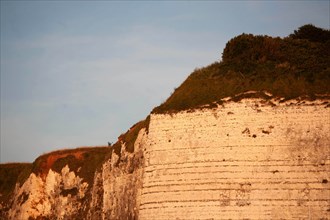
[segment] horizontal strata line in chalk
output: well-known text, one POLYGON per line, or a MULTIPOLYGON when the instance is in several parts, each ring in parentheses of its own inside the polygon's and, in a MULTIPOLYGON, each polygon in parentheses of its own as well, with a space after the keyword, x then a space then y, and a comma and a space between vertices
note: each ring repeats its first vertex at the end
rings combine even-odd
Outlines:
POLYGON ((250 145, 224 145, 210 146, 192 147, 175 148, 157 149, 153 149, 149 152, 156 152, 161 151, 159 152, 177 151, 186 150, 203 149, 207 149, 224 148, 237 148, 252 147, 256 147, 260 148, 260 147, 264 148, 268 148, 285 147, 294 147, 291 145, 262 145, 252 144, 250 145))
POLYGON ((174 182, 179 182, 183 181, 184 182, 188 181, 213 180, 228 180, 232 181, 234 180, 238 180, 242 181, 242 180, 246 181, 259 180, 264 180, 269 181, 267 180, 281 179, 280 182, 294 183, 294 181, 297 181, 299 183, 304 183, 310 178, 306 179, 306 177, 298 178, 289 178, 291 179, 285 178, 286 179, 280 178, 258 178, 245 177, 233 178, 219 178, 221 177, 216 178, 212 177, 213 178, 202 178, 204 179, 199 178, 195 178, 187 179, 189 178, 181 179, 164 180, 148 181, 148 183, 156 183, 167 182, 165 183, 174 182), (300 182, 299 182, 296 180, 305 180, 300 182))
MULTIPOLYGON (((143 213, 141 219, 164 220, 174 219, 187 220, 206 220, 223 219, 238 220, 242 220, 242 218, 236 217, 236 218, 231 215, 228 216, 228 214, 235 214, 235 216, 242 216, 237 211, 233 213, 228 213, 226 212, 222 213, 217 212, 210 216, 213 216, 211 217, 207 217, 211 215, 208 214, 200 216, 199 213, 195 213, 198 215, 191 216, 191 212, 180 212, 180 215, 178 215, 177 210, 173 210, 175 211, 167 211, 166 213, 162 212, 143 213), (227 216, 222 215, 227 213, 227 216), (219 217, 221 214, 221 218, 219 217)), ((269 210, 269 213, 261 214, 263 215, 247 214, 249 215, 247 216, 251 218, 245 218, 246 219, 257 219, 272 219, 272 217, 269 210)))
MULTIPOLYGON (((194 172, 190 171, 184 172, 186 171, 184 171, 176 173, 170 173, 160 175, 162 176, 175 176, 189 174, 211 174, 220 173, 224 174, 225 173, 229 174, 236 173, 244 173, 249 174, 253 173, 254 175, 268 173, 273 173, 273 171, 261 171, 257 172, 252 170, 253 171, 240 171, 242 170, 232 171, 221 170, 219 171, 197 171, 194 172)), ((295 170, 291 171, 281 171, 281 174, 298 173, 322 173, 320 172, 328 173, 328 171, 326 170, 321 171, 315 170, 310 170, 306 171, 302 170, 295 170)), ((179 168, 178 170, 180 170, 179 168)))
MULTIPOLYGON (((207 178, 199 179, 201 178, 197 178, 193 179, 181 179, 169 181, 166 180, 162 181, 152 181, 153 184, 143 185, 144 189, 147 186, 153 187, 154 186, 162 186, 191 185, 200 185, 198 184, 205 185, 214 183, 224 185, 233 185, 242 184, 242 179, 244 179, 243 183, 260 184, 270 185, 279 184, 292 184, 290 185, 299 184, 320 184, 320 181, 288 181, 285 179, 283 179, 275 181, 271 178, 229 178, 231 179, 225 178, 221 178, 217 179, 211 178, 207 178), (220 181, 220 182, 217 180, 228 180, 226 181, 220 181), (163 183, 161 182, 165 182, 165 184, 160 184, 158 183, 163 183), (176 183, 167 183, 169 182, 178 182, 176 183), (200 180, 203 180, 200 182, 196 182, 200 180), (266 181, 259 181, 261 180, 268 180, 266 181), (269 180, 273 180, 274 181, 267 181, 269 180), (213 180, 211 181, 206 181, 208 180, 213 180), (191 181, 190 183, 187 181, 191 181), (235 181, 232 180, 237 180, 235 181)), ((301 178, 301 180, 306 180, 306 178, 301 178)))
MULTIPOLYGON (((161 216, 165 219, 186 219, 193 220, 192 215, 199 220, 203 219, 208 216, 217 217, 216 219, 234 219, 231 217, 235 216, 237 217, 242 215, 246 217, 245 219, 274 219, 274 215, 271 215, 271 207, 260 210, 246 210, 246 208, 240 209, 241 208, 233 209, 235 208, 229 209, 213 208, 213 210, 208 211, 208 209, 212 209, 210 207, 206 207, 202 210, 195 208, 199 210, 194 210, 194 207, 181 209, 179 208, 175 208, 171 209, 166 207, 163 210, 162 206, 157 208, 147 209, 141 209, 139 215, 141 216, 145 216, 149 219, 158 219, 156 220, 162 219, 161 216), (179 215, 183 217, 180 218, 175 218, 179 215), (154 209, 160 209, 157 211, 154 209)), ((316 217, 315 215, 309 215, 307 211, 295 210, 291 212, 291 216, 295 216, 295 219, 313 219, 307 217, 316 217)), ((317 209, 313 212, 318 212, 317 217, 327 217, 327 211, 317 209)), ((327 218, 312 218, 315 219, 329 219, 327 218)), ((286 208, 293 208, 289 207, 283 207, 286 208)), ((274 209, 278 207, 272 207, 274 209)), ((281 209, 276 211, 282 211, 281 209)), ((307 207, 305 209, 309 210, 307 207)), ((280 219, 285 219, 284 217, 280 219)), ((240 220, 243 218, 239 218, 240 220)))
POLYGON ((259 174, 264 174, 271 173, 279 175, 287 174, 292 173, 329 173, 329 170, 278 170, 274 171, 274 170, 265 171, 245 170, 238 170, 240 169, 234 170, 223 170, 225 169, 219 170, 203 170, 201 166, 201 171, 188 171, 193 169, 180 169, 180 168, 172 170, 173 171, 169 172, 165 169, 160 169, 156 171, 152 172, 149 172, 145 175, 149 176, 154 174, 160 171, 162 171, 162 176, 173 175, 192 174, 204 173, 202 174, 210 173, 248 173, 248 174, 252 173, 256 175, 259 174))
MULTIPOLYGON (((257 160, 249 160, 245 159, 241 160, 236 160, 230 159, 223 161, 223 159, 208 159, 206 160, 200 160, 190 161, 180 162, 170 163, 166 162, 162 163, 152 163, 147 166, 147 167, 156 166, 176 165, 189 164, 203 163, 207 162, 208 163, 233 162, 248 162, 253 163, 266 162, 286 162, 294 164, 294 162, 299 163, 299 161, 297 160, 295 161, 291 159, 285 160, 268 160, 270 159, 261 160, 255 159, 257 160)), ((303 165, 305 163, 302 163, 302 167, 303 165)), ((308 164, 310 164, 309 162, 308 164)))
MULTIPOLYGON (((301 200, 295 199, 230 199, 231 202, 242 202, 247 201, 251 203, 249 204, 253 204, 255 202, 295 202, 299 201, 310 202, 330 202, 330 198, 328 199, 299 199, 301 200)), ((218 198, 219 199, 201 199, 191 200, 193 199, 185 200, 165 200, 161 201, 145 202, 140 204, 140 207, 147 205, 154 204, 173 203, 181 203, 200 202, 220 202, 222 201, 218 198)))
MULTIPOLYGON (((145 172, 148 173, 153 172, 159 170, 168 170, 187 169, 206 168, 219 168, 223 167, 227 168, 236 167, 242 168, 240 167, 269 167, 269 169, 274 168, 274 169, 278 167, 298 167, 305 168, 310 166, 316 169, 320 168, 319 167, 314 165, 315 164, 306 164, 302 165, 294 164, 290 165, 286 164, 238 164, 240 165, 235 164, 229 165, 231 164, 216 164, 218 165, 214 165, 194 166, 179 166, 175 167, 159 166, 147 169, 145 169, 145 172)), ((326 169, 327 167, 330 171, 330 164, 328 165, 321 165, 326 169)))
MULTIPOLYGON (((266 186, 270 188, 262 188, 265 189, 277 189, 288 190, 292 188, 288 188, 278 187, 279 184, 284 185, 294 185, 292 186, 299 184, 303 185, 303 188, 306 188, 306 184, 317 184, 321 186, 320 188, 313 187, 308 189, 323 189, 325 188, 320 185, 324 185, 319 181, 310 181, 294 182, 290 182, 276 181, 272 182, 254 181, 253 180, 248 182, 249 184, 254 185, 262 184, 262 186, 266 186), (279 188, 272 188, 268 186, 274 186, 279 188)), ((232 182, 234 181, 228 182, 217 182, 219 181, 206 182, 202 181, 204 182, 196 182, 192 183, 182 182, 180 185, 179 183, 173 184, 159 184, 147 185, 143 185, 143 189, 148 189, 158 187, 162 187, 191 186, 216 185, 220 186, 222 185, 226 185, 235 186, 235 185, 239 186, 243 183, 241 181, 239 182, 232 182)))
MULTIPOLYGON (((246 160, 249 161, 256 160, 256 162, 267 161, 275 161, 282 160, 283 156, 281 152, 270 152, 267 150, 263 151, 259 150, 259 151, 246 150, 242 152, 238 150, 225 151, 221 149, 217 149, 217 151, 213 150, 208 152, 193 152, 189 151, 185 152, 176 152, 169 150, 165 153, 161 152, 150 152, 150 157, 149 161, 150 165, 155 165, 154 163, 159 164, 168 163, 170 164, 177 163, 178 160, 182 160, 183 155, 187 157, 186 162, 212 161, 219 160, 220 156, 222 160, 226 159, 230 161, 236 160, 242 157, 246 159, 237 160, 240 161, 246 160), (256 158, 265 158, 259 160, 256 158), (158 162, 154 162, 158 160, 158 162), (249 159, 252 158, 254 159, 249 159)), ((288 156, 287 154, 287 161, 294 162, 299 162, 302 161, 298 157, 288 156)), ((315 160, 315 166, 317 164, 315 160)), ((308 158, 306 158, 309 162, 308 158)))
MULTIPOLYGON (((281 171, 274 173, 274 171, 261 171, 257 172, 252 170, 248 171, 234 170, 236 171, 219 170, 203 171, 192 171, 178 170, 178 172, 164 173, 164 172, 160 174, 149 173, 144 176, 147 177, 152 177, 156 175, 162 176, 162 178, 171 177, 170 179, 171 179, 176 176, 187 175, 192 175, 194 174, 199 175, 199 174, 203 175, 222 174, 226 175, 227 179, 230 179, 228 175, 233 174, 251 175, 252 173, 255 177, 256 176, 263 174, 268 174, 274 176, 272 179, 276 179, 281 178, 281 179, 286 178, 291 178, 290 174, 294 173, 295 174, 304 174, 308 173, 312 174, 316 173, 320 175, 317 176, 326 175, 330 172, 326 170, 321 171, 315 170, 304 171, 304 170, 285 171, 281 171)), ((255 179, 252 176, 251 179, 255 179)), ((308 178, 310 177, 305 177, 308 178)))
MULTIPOLYGON (((203 203, 202 204, 194 205, 172 205, 174 206, 168 205, 162 205, 161 207, 162 209, 171 208, 175 209, 180 208, 200 208, 204 207, 207 208, 213 207, 218 208, 219 211, 226 211, 230 212, 234 211, 238 211, 237 208, 241 209, 247 207, 252 207, 273 208, 275 207, 280 208, 286 208, 290 207, 293 208, 297 208, 297 204, 289 204, 285 205, 281 204, 271 204, 267 203, 263 204, 255 204, 251 203, 251 204, 245 206, 229 205, 220 205, 221 201, 217 201, 216 204, 209 204, 207 205, 203 203), (232 208, 236 208, 237 209, 232 209, 232 208)), ((313 210, 317 209, 320 211, 327 212, 327 207, 321 206, 316 203, 317 204, 307 204, 308 201, 307 201, 299 206, 303 209, 307 207, 314 209, 313 210)), ((158 209, 161 208, 158 206, 150 206, 146 207, 142 207, 138 210, 158 209)), ((206 209, 205 211, 207 212, 211 211, 206 209)))
MULTIPOLYGON (((238 210, 242 211, 247 208, 267 208, 280 208, 293 207, 297 208, 297 202, 301 202, 300 206, 302 208, 301 209, 309 207, 310 208, 315 210, 316 209, 320 211, 327 212, 328 212, 325 205, 319 205, 319 201, 314 201, 316 202, 312 203, 309 201, 297 201, 297 200, 290 202, 294 204, 280 205, 269 203, 270 205, 266 206, 262 204, 258 203, 259 204, 250 203, 243 206, 244 205, 241 206, 237 205, 237 202, 244 202, 244 200, 238 201, 231 200, 230 203, 232 203, 235 205, 221 205, 221 201, 220 200, 218 201, 212 201, 208 202, 214 204, 215 205, 208 204, 210 205, 201 205, 206 203, 199 203, 198 202, 196 206, 187 206, 183 205, 179 206, 175 206, 174 204, 179 204, 182 202, 174 203, 170 203, 171 205, 158 204, 155 206, 145 206, 141 207, 142 203, 139 209, 139 210, 158 209, 162 209, 168 208, 177 209, 181 207, 184 208, 208 208, 213 207, 217 208, 222 211, 227 210, 230 206, 231 208, 238 207, 234 210, 238 211, 238 210)), ((212 210, 207 211, 208 212, 212 210)))
MULTIPOLYGON (((243 190, 240 188, 220 188, 222 189, 216 188, 209 188, 207 189, 191 189, 173 190, 169 190, 155 191, 143 192, 142 195, 159 194, 160 192, 163 196, 164 195, 168 193, 187 192, 215 192, 213 191, 221 192, 224 190, 228 191, 243 190)), ((254 192, 259 191, 270 191, 268 190, 277 191, 300 191, 303 189, 287 189, 277 188, 279 189, 268 188, 264 189, 256 188, 251 187, 249 190, 254 192)), ((311 188, 308 188, 308 190, 321 191, 330 193, 330 189, 311 188)))
MULTIPOLYGON (((159 214, 154 213, 150 213, 142 215, 141 215, 143 219, 149 219, 166 220, 170 219, 191 220, 212 220, 217 219, 221 220, 225 219, 236 220, 243 220, 241 219, 243 218, 238 216, 242 216, 239 212, 233 213, 229 212, 219 213, 218 212, 210 217, 204 215, 200 217, 201 216, 197 215, 191 216, 191 213, 183 215, 178 216, 178 214, 174 212, 175 213, 157 213, 159 214), (235 216, 231 215, 235 213, 235 216), (216 217, 218 218, 213 218, 216 217)), ((246 217, 243 219, 249 219, 247 220, 254 219, 274 219, 272 215, 271 216, 271 211, 268 211, 268 213, 260 215, 252 214, 245 214, 246 217)), ((300 215, 295 218, 296 219, 308 219, 308 214, 304 214, 306 215, 300 215)), ((327 217, 324 213, 324 218, 319 218, 322 219, 327 219, 327 217)), ((312 216, 310 217, 314 217, 316 216, 312 216)), ((281 218, 276 219, 278 220, 281 218)))
MULTIPOLYGON (((157 137, 177 132, 178 134, 185 135, 189 132, 193 133, 194 132, 207 132, 211 131, 213 133, 218 133, 223 132, 220 134, 227 134, 222 131, 231 131, 241 135, 247 135, 246 133, 242 133, 244 129, 248 127, 256 130, 261 133, 261 129, 258 127, 244 123, 241 117, 239 117, 237 122, 237 118, 232 118, 232 120, 227 120, 225 124, 218 121, 208 122, 204 123, 198 122, 187 124, 183 122, 177 122, 181 126, 175 126, 168 124, 161 126, 156 126, 153 128, 149 129, 149 133, 153 140, 157 139, 157 137), (231 129, 232 130, 226 130, 231 129)), ((274 124, 274 127, 280 128, 283 126, 280 122, 287 122, 286 118, 280 118, 273 120, 260 120, 260 117, 259 120, 250 120, 251 122, 258 121, 259 124, 264 124, 263 128, 267 129, 270 128, 266 124, 274 124)), ((310 123, 311 119, 306 120, 299 118, 299 125, 305 125, 301 122, 305 122, 310 123)), ((322 122, 322 116, 319 115, 320 119, 314 118, 315 122, 322 122)), ((275 129, 269 133, 269 134, 282 132, 275 129)), ((296 121, 295 119, 291 121, 296 121)))
MULTIPOLYGON (((173 205, 165 205, 161 207, 168 208, 176 208, 195 207, 213 207, 211 206, 218 207, 224 209, 232 207, 241 207, 243 206, 231 205, 219 205, 220 200, 216 201, 211 203, 212 204, 201 203, 197 204, 195 203, 191 204, 177 205, 171 204, 173 205)), ((248 206, 261 207, 286 207, 297 207, 297 205, 296 203, 292 204, 278 204, 280 203, 273 204, 266 202, 268 203, 252 203, 248 206)), ((309 201, 305 200, 300 206, 301 208, 308 207, 320 208, 322 210, 327 211, 328 207, 321 206, 316 203, 308 204, 307 202, 309 201)), ((151 207, 147 207, 149 208, 153 208, 151 207)), ((232 199, 230 202, 233 201, 232 199)), ((145 209, 147 209, 147 208, 146 206, 145 209)))
MULTIPOLYGON (((218 218, 215 219, 222 219, 238 220, 242 220, 242 218, 238 218, 238 217, 235 218, 230 215, 231 216, 223 216, 223 214, 228 214, 226 213, 217 213, 211 216, 213 216, 214 217, 206 217, 211 215, 203 216, 199 217, 199 215, 194 215, 192 218, 191 213, 179 213, 181 214, 180 216, 175 212, 169 212, 163 213, 155 212, 157 213, 151 212, 153 213, 149 213, 140 216, 144 216, 140 218, 144 219, 168 220, 171 219, 190 220, 215 220, 214 216, 218 217, 218 218), (217 216, 221 214, 221 218, 217 216)), ((266 214, 268 215, 263 215, 252 218, 253 219, 271 219, 271 214, 269 213, 266 214)), ((238 213, 236 215, 236 216, 240 216, 241 215, 237 215, 238 213)), ((244 218, 247 219, 252 219, 250 218, 244 218)), ((251 217, 255 216, 256 215, 252 215, 253 216, 251 217)), ((248 215, 248 216, 252 216, 250 215, 248 215)))

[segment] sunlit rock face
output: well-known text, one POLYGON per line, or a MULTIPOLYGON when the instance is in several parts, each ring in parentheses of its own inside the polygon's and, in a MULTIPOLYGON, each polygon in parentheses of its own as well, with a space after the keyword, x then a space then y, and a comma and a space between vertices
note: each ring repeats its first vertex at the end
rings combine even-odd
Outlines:
POLYGON ((278 100, 266 101, 259 99, 245 99, 239 102, 228 102, 214 109, 197 110, 192 112, 182 112, 175 114, 166 114, 152 115, 149 129, 146 164, 143 179, 143 186, 139 215, 139 219, 327 219, 330 214, 329 206, 330 200, 330 155, 330 112, 329 103, 322 101, 292 101, 282 102, 278 100))
POLYGON ((17 184, 11 199, 8 203, 11 207, 5 217, 0 219, 93 219, 195 219, 328 219, 330 214, 330 134, 330 100, 301 101, 297 100, 286 101, 280 100, 246 99, 236 102, 226 100, 215 108, 207 108, 168 114, 151 114, 149 129, 141 129, 134 145, 134 153, 129 153, 126 149, 126 144, 122 143, 120 155, 113 153, 93 175, 93 182, 87 182, 66 165, 58 173, 50 169, 45 175, 41 176, 32 173, 22 185, 17 184))
POLYGON ((11 207, 5 216, 0 216, 0 219, 10 219, 14 220, 21 219, 89 219, 93 220, 104 219, 137 219, 139 210, 139 200, 137 195, 141 195, 144 160, 142 148, 145 142, 146 135, 145 129, 142 129, 135 143, 135 151, 129 154, 125 149, 125 144, 122 145, 121 156, 113 153, 110 159, 105 161, 100 170, 96 170, 94 174, 94 180, 90 186, 86 181, 70 169, 68 165, 62 168, 61 173, 58 173, 50 169, 46 175, 37 175, 32 173, 26 181, 20 187, 17 183, 14 193, 14 198, 8 203, 12 203, 11 207))
POLYGON ((59 219, 63 219, 77 215, 81 208, 81 204, 80 200, 84 199, 88 184, 82 180, 79 176, 76 176, 74 172, 70 172, 69 166, 65 166, 60 174, 49 169, 48 174, 45 179, 32 173, 30 176, 22 186, 16 190, 12 208, 9 213, 9 219, 23 219, 36 218, 40 216, 55 217, 59 219))
POLYGON ((135 143, 135 151, 129 154, 125 149, 125 144, 122 145, 122 151, 120 156, 113 153, 110 159, 105 161, 100 170, 96 170, 94 176, 94 180, 88 191, 89 184, 80 177, 67 166, 63 167, 60 174, 50 169, 46 175, 37 175, 32 173, 22 186, 16 185, 11 207, 8 213, 1 217, 0 219, 93 219, 137 219, 139 211, 139 195, 141 194, 144 159, 143 154, 142 147, 146 138, 146 134, 145 129, 142 129, 135 143))
MULTIPOLYGON (((120 157, 114 153, 113 154, 111 159, 103 165, 101 186, 103 191, 102 200, 103 204, 100 219, 138 219, 139 213, 139 206, 140 202, 139 200, 142 188, 142 182, 144 170, 144 163, 143 146, 145 145, 146 137, 145 129, 142 129, 135 143, 134 152, 129 154, 125 149, 125 144, 122 148, 121 155, 120 157)), ((90 219, 94 219, 93 216, 93 212, 90 219)))

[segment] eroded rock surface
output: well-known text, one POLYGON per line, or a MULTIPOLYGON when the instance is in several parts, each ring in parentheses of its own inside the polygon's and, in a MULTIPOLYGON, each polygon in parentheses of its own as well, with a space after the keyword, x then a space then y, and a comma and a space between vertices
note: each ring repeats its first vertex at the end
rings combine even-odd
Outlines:
POLYGON ((30 176, 21 187, 17 186, 14 195, 13 204, 8 217, 11 219, 23 219, 36 218, 39 216, 43 216, 51 218, 63 219, 77 215, 81 209, 81 203, 80 201, 84 199, 88 184, 82 181, 82 179, 70 170, 68 166, 65 166, 60 174, 49 169, 48 174, 45 179, 32 173, 30 176))
MULTIPOLYGON (((149 129, 141 129, 134 145, 134 152, 127 152, 126 143, 122 143, 119 155, 113 150, 110 157, 96 170, 90 175, 94 178, 89 182, 80 176, 81 169, 74 170, 67 164, 58 172, 51 169, 44 175, 32 173, 22 185, 17 184, 9 203, 0 207, 11 206, 1 219, 159 219, 329 219, 330 191, 330 109, 328 100, 319 100, 309 101, 297 100, 291 101, 254 99, 249 98, 236 102, 225 99, 219 107, 168 114, 151 114, 149 129)), ((83 153, 77 160, 87 156, 83 153)))
POLYGON ((329 184, 330 174, 330 111, 325 101, 292 101, 280 103, 274 99, 271 106, 260 99, 245 99, 239 102, 229 102, 215 109, 207 109, 191 112, 183 112, 171 115, 151 115, 151 119, 148 136, 150 144, 148 151, 149 155, 146 163, 140 209, 140 219, 325 219, 329 218, 330 190, 329 184))

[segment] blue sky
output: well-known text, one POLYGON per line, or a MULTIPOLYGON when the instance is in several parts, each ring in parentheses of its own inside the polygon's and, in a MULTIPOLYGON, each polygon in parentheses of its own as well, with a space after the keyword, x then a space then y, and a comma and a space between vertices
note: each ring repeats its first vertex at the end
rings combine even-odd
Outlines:
POLYGON ((160 2, 142 1, 1 1, 1 148, 1 162, 32 162, 38 155, 57 149, 87 146, 106 145, 108 141, 113 142, 133 124, 145 118, 154 107, 162 103, 183 81, 195 68, 205 66, 220 59, 222 51, 227 41, 233 37, 242 33, 263 34, 284 37, 291 33, 300 26, 310 23, 320 27, 329 29, 329 1, 166 1, 160 2))

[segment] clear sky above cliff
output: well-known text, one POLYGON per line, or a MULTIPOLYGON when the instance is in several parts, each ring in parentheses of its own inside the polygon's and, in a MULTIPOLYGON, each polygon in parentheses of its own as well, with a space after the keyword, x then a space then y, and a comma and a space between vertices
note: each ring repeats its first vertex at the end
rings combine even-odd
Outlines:
POLYGON ((265 34, 273 36, 286 36, 302 25, 310 23, 323 28, 329 28, 329 1, 209 1, 177 2, 173 1, 157 2, 147 1, 137 2, 87 1, 1 1, 1 159, 1 163, 13 161, 33 161, 38 155, 57 149, 85 146, 106 145, 108 141, 115 142, 118 136, 136 122, 145 118, 153 108, 166 99, 177 86, 197 67, 201 67, 220 59, 225 43, 233 37, 242 33, 265 34))

